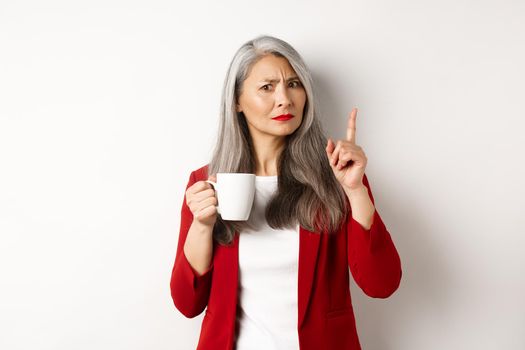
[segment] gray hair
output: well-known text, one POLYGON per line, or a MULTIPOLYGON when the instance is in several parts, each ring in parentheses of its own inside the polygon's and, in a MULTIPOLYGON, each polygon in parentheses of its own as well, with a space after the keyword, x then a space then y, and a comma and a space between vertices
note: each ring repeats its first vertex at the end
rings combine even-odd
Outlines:
MULTIPOLYGON (((278 189, 267 205, 265 215, 268 225, 274 229, 293 228, 298 223, 311 232, 332 232, 337 230, 348 213, 349 205, 344 192, 333 173, 326 152, 327 139, 318 118, 318 111, 312 78, 308 68, 299 54, 291 45, 280 39, 264 34, 243 44, 234 55, 227 72, 222 91, 219 128, 216 142, 211 161, 208 165, 208 175, 225 172, 230 173, 255 173, 255 160, 253 155, 251 138, 243 112, 237 112, 236 107, 244 82, 254 64, 268 54, 286 58, 298 76, 306 92, 306 101, 301 124, 298 129, 286 137, 286 146, 279 156, 277 165, 278 177, 278 189)), ((214 238, 219 244, 228 245, 233 241, 235 232, 239 233, 245 228, 249 227, 247 221, 233 221, 223 220, 218 215, 213 231, 214 238)))

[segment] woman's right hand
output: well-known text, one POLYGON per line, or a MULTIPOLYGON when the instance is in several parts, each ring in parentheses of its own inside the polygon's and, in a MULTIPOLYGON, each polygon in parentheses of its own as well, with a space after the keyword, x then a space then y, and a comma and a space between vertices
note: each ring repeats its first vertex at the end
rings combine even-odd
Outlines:
MULTIPOLYGON (((190 186, 186 191, 186 203, 193 215, 193 220, 205 226, 213 227, 217 218, 217 211, 216 206, 218 202, 212 185, 204 181, 199 181, 190 186)), ((208 177, 209 180, 216 182, 216 177, 213 175, 208 177)))

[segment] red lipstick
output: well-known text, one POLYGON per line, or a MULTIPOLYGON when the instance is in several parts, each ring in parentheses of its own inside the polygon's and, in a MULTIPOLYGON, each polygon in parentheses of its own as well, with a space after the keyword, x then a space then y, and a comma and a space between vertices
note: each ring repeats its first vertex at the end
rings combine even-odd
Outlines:
POLYGON ((280 115, 271 119, 279 121, 284 121, 292 119, 294 116, 291 114, 282 114, 284 115, 280 115))

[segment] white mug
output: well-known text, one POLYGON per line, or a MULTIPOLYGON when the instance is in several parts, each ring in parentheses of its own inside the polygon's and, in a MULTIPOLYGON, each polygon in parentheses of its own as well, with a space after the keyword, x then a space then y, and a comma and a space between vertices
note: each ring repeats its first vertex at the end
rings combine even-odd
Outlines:
POLYGON ((218 204, 217 211, 223 220, 245 221, 249 218, 254 199, 255 191, 255 174, 245 173, 216 173, 217 182, 206 180, 208 183, 212 184, 215 190, 218 204))

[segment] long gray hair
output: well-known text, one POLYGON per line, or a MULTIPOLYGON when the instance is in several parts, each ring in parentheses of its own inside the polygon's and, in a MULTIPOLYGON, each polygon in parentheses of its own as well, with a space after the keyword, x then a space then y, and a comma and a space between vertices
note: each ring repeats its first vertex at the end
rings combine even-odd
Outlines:
MULTIPOLYGON (((224 172, 237 173, 255 173, 255 161, 252 149, 252 141, 244 114, 236 111, 236 104, 241 93, 244 82, 251 68, 258 60, 269 54, 286 58, 298 76, 306 92, 306 103, 301 124, 298 129, 286 137, 286 144, 278 159, 277 169, 278 173, 278 189, 267 205, 265 215, 268 225, 274 229, 293 228, 298 223, 311 232, 332 232, 338 229, 348 213, 349 206, 344 191, 332 172, 326 152, 327 139, 318 118, 318 111, 312 78, 308 68, 299 54, 291 45, 280 39, 265 34, 243 44, 238 50, 231 61, 224 83, 221 100, 220 121, 216 143, 211 160, 208 166, 208 175, 224 172)), ((235 234, 248 227, 248 223, 243 221, 227 221, 218 216, 213 231, 213 237, 219 243, 225 245, 231 244, 235 234)))

